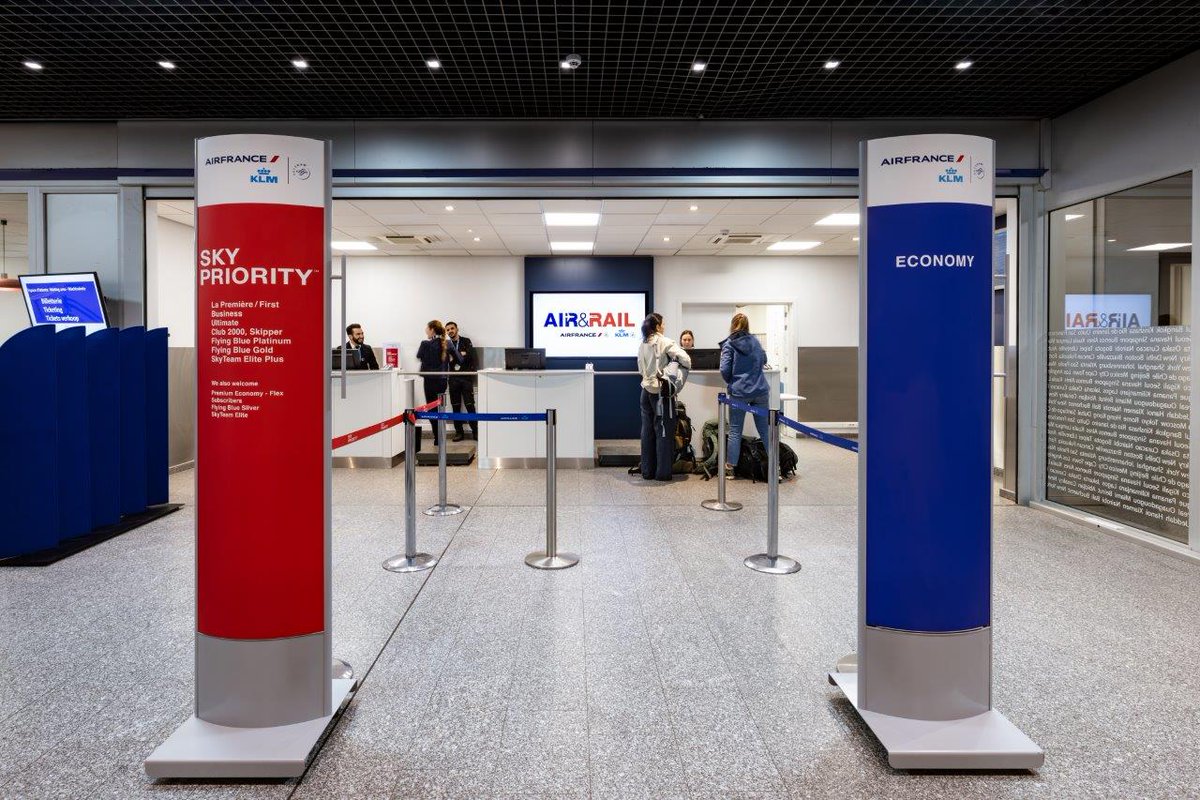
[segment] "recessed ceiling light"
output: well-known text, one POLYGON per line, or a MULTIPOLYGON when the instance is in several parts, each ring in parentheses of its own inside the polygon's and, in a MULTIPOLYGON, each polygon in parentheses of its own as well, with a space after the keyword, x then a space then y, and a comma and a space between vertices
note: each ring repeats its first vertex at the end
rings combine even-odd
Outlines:
POLYGON ((695 212, 699 209, 698 205, 692 205, 689 207, 689 211, 695 212))
POLYGON ((172 70, 176 68, 176 66, 173 62, 165 60, 161 60, 156 63, 161 67, 168 70, 172 70))
POLYGON ((332 241, 331 245, 334 249, 346 251, 372 251, 377 250, 377 247, 367 242, 359 241, 332 241))
POLYGON ((1064 219, 1067 221, 1071 221, 1077 219, 1082 218, 1086 215, 1082 214, 1073 214, 1069 213, 1064 215, 1064 219))
POLYGON ((31 70, 38 71, 42 70, 44 66, 40 63, 35 61, 24 61, 23 64, 26 67, 31 70))
POLYGON ((969 60, 963 60, 955 64, 955 69, 961 71, 968 69, 973 65, 973 62, 969 60))
POLYGON ((854 237, 852 237, 852 241, 854 241, 856 242, 860 240, 860 237, 856 236, 854 237))
POLYGON ((474 241, 477 242, 481 241, 480 237, 474 237, 474 241))
POLYGON ((551 241, 550 246, 552 250, 567 251, 588 251, 592 250, 594 246, 594 242, 588 241, 551 241))
POLYGON ((451 212, 455 210, 454 206, 450 204, 444 206, 445 211, 451 212))
POLYGON ((1106 240, 1109 243, 1114 243, 1118 240, 1114 238, 1110 238, 1106 240))
POLYGON ((703 62, 694 62, 691 67, 693 72, 701 72, 705 70, 707 65, 703 62))
POLYGON ((1127 252, 1152 251, 1161 251, 1186 247, 1190 247, 1192 243, 1157 243, 1128 249, 1127 252))
POLYGON ((811 249, 822 244, 818 241, 781 241, 771 244, 767 249, 770 251, 798 251, 811 249))
POLYGON ((309 66, 307 61, 303 59, 298 58, 291 61, 292 65, 298 69, 305 69, 309 66))
POLYGON ((831 214, 817 221, 814 225, 825 226, 857 226, 859 223, 859 214, 856 212, 849 212, 845 213, 837 213, 831 214))
POLYGON ((600 214, 591 212, 544 212, 544 222, 546 226, 595 226, 599 224, 600 214))
POLYGON ((834 60, 829 60, 824 63, 824 68, 828 70, 833 70, 840 66, 840 61, 834 60))
POLYGON ((664 236, 663 239, 664 242, 668 242, 670 241, 670 237, 668 236, 664 236))
POLYGON ((428 68, 436 70, 441 68, 441 64, 439 60, 435 59, 430 59, 425 62, 428 68))

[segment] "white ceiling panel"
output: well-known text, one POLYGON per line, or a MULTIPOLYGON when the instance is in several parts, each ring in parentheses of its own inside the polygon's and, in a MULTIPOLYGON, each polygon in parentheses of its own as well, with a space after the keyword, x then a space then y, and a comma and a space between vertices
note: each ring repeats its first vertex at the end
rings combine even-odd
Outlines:
POLYGON ((643 226, 648 227, 657 221, 659 215, 653 214, 630 214, 602 214, 600 221, 600 227, 628 227, 643 226))
POLYGON ((534 227, 545 228, 542 214, 538 213, 497 213, 488 215, 489 222, 496 228, 511 227, 534 227))
POLYGON ((602 214, 657 214, 662 211, 666 204, 666 200, 644 199, 615 199, 602 201, 602 214))
POLYGON ((593 226, 580 227, 570 226, 556 226, 546 228, 547 234, 551 241, 593 241, 596 237, 598 228, 593 226))
POLYGON ((507 199, 505 200, 484 200, 478 201, 479 208, 490 217, 499 214, 541 214, 541 201, 537 200, 507 199))
POLYGON ((451 216, 456 214, 463 215, 481 216, 482 212, 477 202, 472 200, 449 199, 441 200, 419 200, 415 201, 418 208, 421 212, 442 217, 451 216), (454 211, 448 211, 445 206, 452 206, 454 211))
POLYGON ((390 199, 380 199, 378 200, 359 200, 353 201, 335 200, 333 204, 336 213, 337 209, 344 206, 355 209, 360 213, 364 213, 374 216, 381 214, 414 214, 421 211, 412 200, 390 199))
POLYGON ((834 213, 845 211, 858 211, 858 201, 854 198, 805 198, 792 201, 780 213, 786 215, 815 215, 819 218, 834 213))
POLYGON ((794 201, 785 199, 733 199, 722 209, 722 213, 737 214, 759 214, 770 215, 779 213, 794 201))
POLYGON ((541 200, 542 210, 546 212, 588 212, 599 213, 602 209, 602 200, 556 200, 541 200))
POLYGON ((721 212, 728 204, 730 200, 714 198, 703 198, 694 200, 680 199, 674 199, 667 201, 661 213, 678 214, 692 213, 703 214, 713 214, 721 212), (694 212, 690 210, 692 206, 697 206, 698 210, 694 212))
POLYGON ((648 231, 647 236, 670 236, 681 241, 685 238, 690 238, 702 232, 703 226, 699 225, 653 225, 648 231))
POLYGON ((757 232, 759 225, 767 219, 769 215, 749 214, 726 214, 722 213, 705 225, 703 231, 709 231, 718 232, 722 229, 727 229, 738 232, 757 232))
POLYGON ((671 256, 676 255, 677 251, 673 249, 657 249, 639 248, 635 253, 635 255, 646 256, 671 256))

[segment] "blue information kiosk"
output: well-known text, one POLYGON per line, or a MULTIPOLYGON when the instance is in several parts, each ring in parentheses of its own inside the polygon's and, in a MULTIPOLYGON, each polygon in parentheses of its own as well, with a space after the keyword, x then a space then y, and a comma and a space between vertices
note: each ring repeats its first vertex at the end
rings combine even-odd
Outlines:
POLYGON ((991 701, 991 575, 992 483, 991 450, 992 237, 994 190, 994 142, 988 138, 960 135, 912 135, 868 141, 861 148, 859 470, 859 615, 857 660, 846 659, 829 679, 840 687, 887 750, 892 767, 912 769, 1038 769, 1045 759, 1041 749, 994 708, 991 701))

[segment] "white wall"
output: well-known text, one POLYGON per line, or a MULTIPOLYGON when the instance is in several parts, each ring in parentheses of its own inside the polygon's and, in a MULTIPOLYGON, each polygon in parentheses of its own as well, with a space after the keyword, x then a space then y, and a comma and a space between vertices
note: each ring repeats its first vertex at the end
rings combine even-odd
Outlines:
POLYGON ((146 287, 148 303, 147 322, 149 328, 168 327, 170 347, 195 347, 195 266, 194 227, 158 216, 150 209, 146 217, 147 280, 146 287))
MULTIPOLYGON (((525 338, 524 309, 523 257, 438 257, 434 256, 382 257, 348 257, 347 306, 348 322, 362 324, 367 342, 378 350, 386 342, 401 342, 402 368, 416 369, 415 350, 424 336, 424 325, 431 319, 457 322, 463 335, 470 337, 477 346, 504 347, 523 347, 525 338)), ((345 326, 341 324, 339 286, 335 281, 332 302, 333 342, 341 343, 345 326)))
POLYGON ((0 344, 15 334, 29 326, 29 320, 22 293, 18 290, 0 290, 0 344))

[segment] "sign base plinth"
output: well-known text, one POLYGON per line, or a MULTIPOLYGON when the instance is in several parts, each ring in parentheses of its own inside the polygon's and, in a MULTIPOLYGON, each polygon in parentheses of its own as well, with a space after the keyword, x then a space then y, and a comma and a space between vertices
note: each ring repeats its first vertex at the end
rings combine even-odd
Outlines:
POLYGON ((260 779, 297 777, 303 774, 309 759, 328 726, 355 686, 354 679, 334 679, 332 692, 335 714, 291 725, 261 728, 235 728, 209 723, 192 716, 146 759, 144 765, 147 775, 153 778, 202 779, 233 778, 260 779))
POLYGON ((857 703, 858 672, 835 672, 828 675, 830 683, 839 687, 887 751, 889 765, 896 769, 959 770, 1038 770, 1044 763, 1044 751, 999 712, 993 709, 975 716, 954 720, 920 720, 891 716, 861 709, 857 703))

